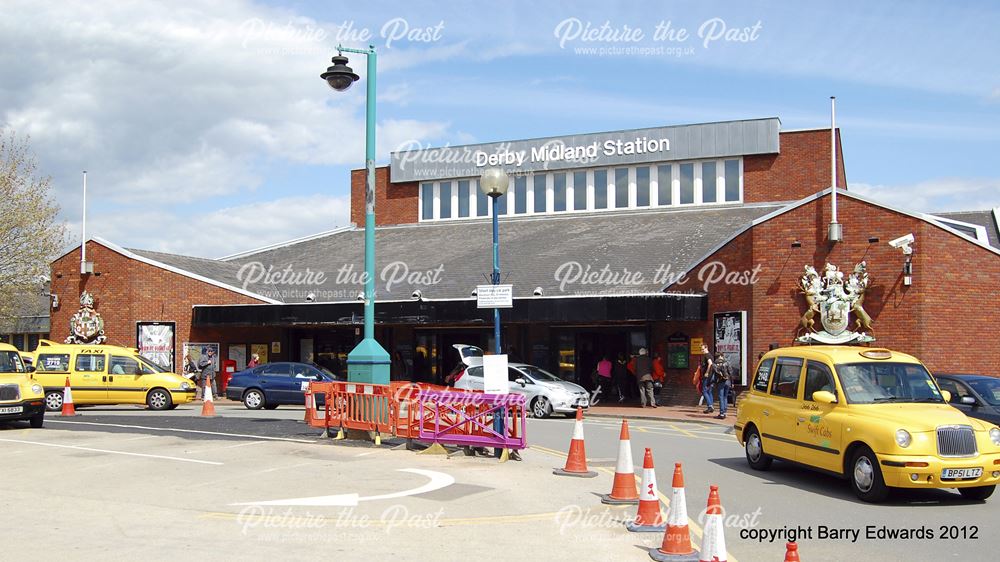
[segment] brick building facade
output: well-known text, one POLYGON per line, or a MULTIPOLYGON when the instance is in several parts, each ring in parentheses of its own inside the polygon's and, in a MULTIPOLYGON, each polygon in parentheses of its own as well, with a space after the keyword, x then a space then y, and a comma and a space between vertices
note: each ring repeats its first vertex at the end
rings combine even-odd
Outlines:
MULTIPOLYGON (((501 222, 501 265, 514 286, 515 308, 503 310, 503 345, 523 360, 585 383, 600 355, 635 352, 641 346, 666 355, 670 337, 699 338, 713 346, 715 313, 746 311, 746 372, 762 351, 794 343, 806 305, 798 284, 806 264, 821 269, 827 261, 847 272, 864 259, 872 282, 863 305, 872 319, 877 344, 917 355, 933 370, 996 374, 997 352, 982 353, 984 335, 995 350, 1000 321, 985 303, 993 293, 991 281, 1000 278, 1000 251, 995 246, 998 214, 951 219, 890 208, 848 192, 843 156, 838 157, 839 220, 844 230, 843 242, 826 241, 830 214, 830 130, 782 131, 773 119, 584 135, 555 140, 571 148, 639 138, 671 138, 670 150, 656 154, 598 157, 576 165, 571 162, 528 163, 512 177, 501 222), (613 273, 642 272, 641 281, 620 275, 611 283, 566 282, 560 275, 572 264, 613 273), (903 285, 903 254, 887 241, 913 233, 912 285, 903 285), (742 274, 754 283, 715 283, 706 287, 697 274, 712 267, 742 274), (975 329, 954 330, 956 323, 975 329)), ((52 339, 64 339, 81 290, 94 294, 110 342, 135 347, 138 321, 176 322, 176 348, 184 342, 218 342, 224 359, 228 349, 268 344, 272 360, 313 360, 338 371, 360 335, 361 310, 356 279, 340 279, 338 271, 362 272, 361 229, 364 219, 364 170, 351 172, 351 217, 356 226, 216 260, 122 249, 107 241, 90 241, 87 251, 96 273, 80 276, 78 247, 52 263, 52 293, 60 296, 62 306, 52 311, 52 339), (293 284, 248 285, 239 273, 251 263, 326 272, 326 282, 305 287, 293 284)), ((393 378, 439 381, 455 361, 452 343, 491 345, 491 311, 477 309, 471 293, 489 269, 489 228, 471 170, 456 171, 434 164, 405 168, 406 155, 392 154, 392 165, 376 169, 377 253, 376 338, 403 363, 394 363, 393 378), (387 270, 398 263, 413 275, 389 284, 387 270)), ((695 355, 687 367, 667 369, 672 400, 688 400, 695 355)), ((437 150, 486 151, 528 149, 553 138, 437 150)))

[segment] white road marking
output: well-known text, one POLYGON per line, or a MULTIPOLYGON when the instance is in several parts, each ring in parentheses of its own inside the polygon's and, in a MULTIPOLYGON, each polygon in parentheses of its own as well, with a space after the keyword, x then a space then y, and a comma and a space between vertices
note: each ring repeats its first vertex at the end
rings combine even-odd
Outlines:
POLYGON ((113 427, 135 429, 140 429, 169 432, 200 434, 214 435, 273 441, 280 441, 311 444, 316 441, 310 440, 268 436, 241 434, 173 428, 165 428, 133 425, 91 422, 60 420, 46 420, 46 423, 57 423, 113 427))
POLYGON ((17 443, 78 450, 112 454, 169 460, 202 464, 217 465, 223 465, 223 462, 207 461, 168 456, 119 451, 60 444, 10 439, 0 439, 0 441, 5 442, 17 443))
POLYGON ((357 506, 359 502, 392 499, 416 495, 433 491, 446 487, 454 483, 455 479, 450 475, 440 472, 418 469, 397 469, 401 471, 422 475, 430 479, 429 482, 419 487, 403 491, 373 496, 360 496, 356 493, 324 496, 252 502, 234 503, 233 506, 305 506, 314 507, 337 506, 357 506))

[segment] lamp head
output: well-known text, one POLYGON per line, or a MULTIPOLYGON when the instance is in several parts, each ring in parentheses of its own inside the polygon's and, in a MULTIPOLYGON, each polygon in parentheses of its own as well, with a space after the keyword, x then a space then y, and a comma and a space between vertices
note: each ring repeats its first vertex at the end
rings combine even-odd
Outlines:
POLYGON ((332 64, 320 77, 326 81, 331 88, 337 91, 346 91, 359 77, 347 64, 348 58, 338 54, 339 55, 331 58, 332 64))
POLYGON ((491 197, 499 197, 505 195, 509 186, 509 178, 507 174, 502 168, 486 168, 482 173, 480 179, 480 188, 483 193, 491 197))

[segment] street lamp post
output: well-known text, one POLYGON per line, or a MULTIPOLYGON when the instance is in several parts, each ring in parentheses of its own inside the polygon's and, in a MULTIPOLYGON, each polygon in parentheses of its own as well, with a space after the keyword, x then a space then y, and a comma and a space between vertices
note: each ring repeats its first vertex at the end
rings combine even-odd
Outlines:
POLYGON ((372 44, 366 49, 354 49, 337 46, 338 55, 330 59, 333 63, 321 77, 335 91, 345 91, 360 77, 347 66, 348 59, 341 54, 345 52, 363 54, 367 56, 366 95, 366 176, 364 258, 364 338, 348 355, 348 381, 375 384, 388 384, 390 359, 388 353, 374 338, 375 227, 375 103, 377 54, 372 44))
MULTIPOLYGON (((509 186, 509 177, 501 168, 488 168, 481 173, 480 188, 483 193, 492 199, 492 214, 493 266, 491 278, 491 284, 500 285, 500 271, 498 225, 498 215, 497 210, 499 197, 505 195, 509 186)), ((500 308, 494 308, 494 324, 495 354, 500 355, 501 351, 500 308)))

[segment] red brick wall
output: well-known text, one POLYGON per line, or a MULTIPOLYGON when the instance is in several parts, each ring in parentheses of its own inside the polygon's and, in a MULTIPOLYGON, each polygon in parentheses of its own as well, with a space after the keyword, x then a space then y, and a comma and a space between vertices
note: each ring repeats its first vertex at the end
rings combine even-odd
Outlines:
MULTIPOLYGON (((1000 317, 987 302, 1000 275, 1000 256, 922 220, 847 197, 838 199, 838 221, 844 225, 844 241, 831 246, 825 239, 831 211, 829 195, 758 225, 705 261, 719 260, 736 269, 760 266, 760 274, 748 301, 746 291, 736 286, 731 293, 724 285, 709 289, 709 319, 714 311, 744 309, 750 311, 750 363, 773 342, 782 346, 792 345, 798 332, 799 320, 807 307, 797 285, 807 263, 820 270, 828 261, 849 273, 858 261, 866 260, 871 284, 863 307, 872 318, 877 345, 916 355, 933 371, 996 374, 997 348, 1000 343, 1000 317), (888 245, 888 241, 912 232, 916 238, 913 257, 913 286, 902 286, 903 253, 888 245), (803 244, 798 249, 790 246, 795 239, 803 244), (879 242, 869 244, 869 237, 879 237, 879 242)), ((704 337, 711 342, 710 323, 704 324, 704 337)), ((670 289, 689 288, 691 282, 670 289)))
MULTIPOLYGON (((389 167, 376 168, 376 198, 375 202, 376 220, 376 225, 410 224, 418 222, 419 202, 418 182, 399 183, 395 184, 390 183, 389 167)), ((351 221, 360 227, 364 225, 365 215, 365 189, 366 171, 362 169, 351 171, 351 221)))
POLYGON ((132 347, 136 346, 136 321, 171 321, 176 323, 176 347, 179 352, 183 341, 219 341, 219 339, 203 339, 214 334, 192 332, 192 304, 250 304, 262 301, 128 258, 91 240, 87 247, 87 259, 94 262, 95 275, 81 276, 79 272, 80 252, 76 250, 57 260, 51 266, 51 291, 61 299, 59 308, 51 311, 51 340, 62 341, 69 335, 69 319, 79 308, 79 296, 84 289, 95 297, 95 307, 104 320, 108 343, 132 347))
MULTIPOLYGON (((780 133, 780 154, 744 157, 744 202, 789 201, 798 200, 830 187, 830 140, 829 129, 780 133)), ((419 182, 391 184, 388 167, 376 168, 376 225, 411 224, 419 221, 419 182)), ((351 171, 351 221, 360 227, 364 225, 365 199, 365 169, 351 171)), ((838 129, 838 185, 846 189, 846 177, 840 135, 838 129)))
MULTIPOLYGON (((744 201, 748 203, 774 201, 790 201, 802 199, 830 187, 830 130, 780 132, 780 155, 744 156, 744 201)), ((838 156, 838 187, 846 188, 847 184, 841 137, 839 128, 837 132, 838 156)))

